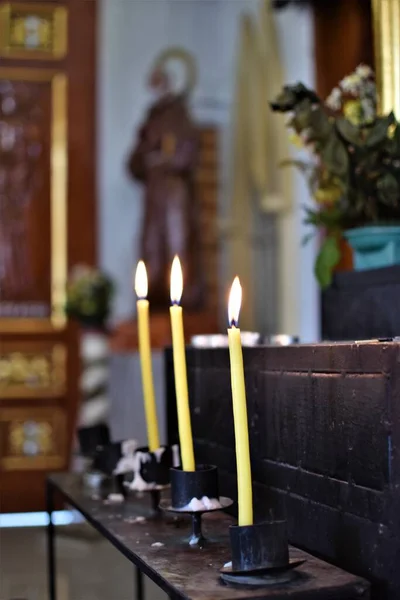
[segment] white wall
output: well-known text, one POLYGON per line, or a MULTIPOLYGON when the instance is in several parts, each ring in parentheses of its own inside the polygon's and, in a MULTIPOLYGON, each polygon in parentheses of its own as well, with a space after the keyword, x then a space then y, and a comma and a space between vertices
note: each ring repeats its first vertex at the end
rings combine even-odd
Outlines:
POLYGON ((143 83, 148 65, 157 51, 164 47, 166 42, 165 21, 167 17, 167 4, 163 1, 101 0, 99 8, 99 101, 98 120, 99 142, 98 167, 100 207, 100 260, 103 267, 115 277, 118 289, 115 307, 115 316, 119 318, 130 314, 134 306, 132 291, 132 270, 136 259, 137 237, 140 230, 142 207, 140 190, 128 177, 125 166, 127 154, 146 103, 146 95, 143 83))
MULTIPOLYGON (((238 21, 241 10, 255 11, 256 0, 100 0, 99 45, 99 150, 98 161, 100 208, 100 263, 117 279, 118 291, 115 308, 115 318, 123 318, 132 314, 134 302, 131 286, 131 274, 137 259, 137 245, 142 213, 141 191, 127 176, 124 165, 133 134, 144 113, 148 101, 144 83, 147 71, 156 53, 167 45, 183 45, 195 54, 198 61, 199 81, 193 103, 194 112, 198 119, 220 125, 222 138, 221 151, 221 213, 226 214, 229 174, 230 128, 238 21)), ((299 334, 305 339, 315 339, 318 332, 318 296, 312 273, 314 250, 312 246, 300 249, 300 243, 303 233, 301 206, 308 201, 308 193, 302 180, 297 178, 295 184, 297 192, 295 211, 281 225, 286 240, 280 255, 281 288, 280 293, 282 309, 280 322, 276 325, 280 330, 299 334)), ((278 15, 277 20, 288 81, 300 79, 307 83, 313 83, 312 19, 308 10, 287 9, 278 15)), ((224 268, 222 261, 221 286, 226 287, 223 278, 224 268)))
MULTIPOLYGON (((317 249, 317 242, 316 238, 306 246, 302 246, 302 240, 309 230, 303 223, 304 213, 303 207, 311 204, 310 194, 304 179, 299 172, 294 172, 295 206, 293 213, 282 218, 280 224, 281 244, 281 258, 280 262, 282 273, 280 288, 280 298, 282 305, 280 324, 283 331, 299 335, 303 342, 319 340, 319 304, 320 296, 313 272, 313 266, 317 249)), ((301 9, 291 8, 277 14, 277 23, 288 84, 300 81, 313 88, 315 82, 314 69, 313 25, 311 9, 301 9)))
MULTIPOLYGON (((176 0, 100 0, 99 13, 99 104, 98 117, 99 147, 98 151, 100 260, 102 267, 115 277, 118 290, 114 311, 115 318, 119 319, 131 315, 134 308, 132 289, 132 271, 137 260, 138 240, 142 215, 142 193, 140 187, 131 180, 126 171, 125 162, 136 130, 145 112, 149 99, 144 84, 149 68, 158 51, 170 45, 183 45, 198 56, 198 47, 203 47, 199 62, 199 78, 198 95, 203 88, 215 89, 217 71, 213 71, 213 50, 218 42, 217 30, 209 18, 218 3, 210 0, 204 3, 176 0), (208 32, 211 42, 204 44, 204 31, 208 32), (210 64, 212 76, 208 77, 210 64)), ((199 116, 207 120, 207 108, 199 116)))

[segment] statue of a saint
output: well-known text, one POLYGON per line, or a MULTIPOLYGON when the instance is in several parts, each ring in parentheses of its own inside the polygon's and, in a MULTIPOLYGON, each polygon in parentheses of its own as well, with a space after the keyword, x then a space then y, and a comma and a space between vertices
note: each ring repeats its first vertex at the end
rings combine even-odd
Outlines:
POLYGON ((145 190, 145 211, 140 246, 140 257, 145 262, 149 280, 149 299, 153 308, 165 308, 169 302, 169 280, 171 263, 176 254, 180 257, 184 278, 184 309, 198 309, 202 303, 202 283, 199 245, 197 204, 194 192, 194 173, 198 159, 199 144, 197 130, 191 119, 187 106, 187 96, 194 84, 195 70, 193 61, 185 51, 172 48, 162 53, 155 62, 150 74, 148 84, 156 99, 139 131, 138 138, 129 158, 128 168, 133 177, 143 183, 145 190), (179 87, 174 74, 178 75, 177 67, 185 67, 185 83, 179 87))

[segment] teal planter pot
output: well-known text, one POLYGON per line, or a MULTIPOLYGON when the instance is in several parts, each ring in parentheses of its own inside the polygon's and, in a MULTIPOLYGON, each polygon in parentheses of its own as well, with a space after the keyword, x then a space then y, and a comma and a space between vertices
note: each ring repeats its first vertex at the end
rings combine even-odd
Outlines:
POLYGON ((355 270, 363 270, 380 268, 400 264, 400 225, 398 226, 369 226, 356 228, 345 231, 343 234, 349 243, 353 251, 353 261, 355 270))

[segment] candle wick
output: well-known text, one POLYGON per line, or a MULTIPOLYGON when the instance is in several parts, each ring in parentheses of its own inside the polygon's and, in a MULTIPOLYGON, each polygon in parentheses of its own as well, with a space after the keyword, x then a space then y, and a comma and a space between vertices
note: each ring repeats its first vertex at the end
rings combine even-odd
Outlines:
POLYGON ((230 324, 231 328, 237 328, 237 326, 238 322, 236 320, 232 319, 230 324))
POLYGON ((179 306, 179 301, 175 300, 172 300, 172 306, 179 306))

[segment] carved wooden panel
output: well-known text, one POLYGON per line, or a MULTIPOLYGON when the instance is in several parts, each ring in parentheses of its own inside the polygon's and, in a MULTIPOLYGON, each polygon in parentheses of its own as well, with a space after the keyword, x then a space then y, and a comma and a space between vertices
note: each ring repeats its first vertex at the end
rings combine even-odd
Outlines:
POLYGON ((67 349, 65 344, 50 342, 17 343, 5 342, 0 345, 0 398, 13 399, 43 398, 60 397, 66 393, 66 385, 67 349))
POLYGON ((63 119, 65 87, 63 76, 48 70, 10 69, 0 69, 0 292, 0 317, 49 318, 55 303, 54 292, 64 288, 63 278, 66 260, 64 243, 66 225, 63 205, 65 173, 64 159, 66 140, 63 130, 63 119))
POLYGON ((65 453, 67 437, 66 428, 66 415, 60 408, 16 408, 14 409, 0 409, 0 468, 6 471, 17 470, 55 469, 62 468, 66 461, 65 453))
POLYGON ((1 316, 12 316, 6 314, 10 302, 19 306, 20 316, 36 316, 23 314, 29 310, 27 304, 36 305, 40 317, 50 313, 50 280, 49 276, 50 254, 50 212, 49 179, 50 162, 49 153, 50 143, 49 112, 51 108, 51 88, 49 83, 17 81, 0 79, 0 260, 1 316))
POLYGON ((96 264, 95 171, 95 62, 96 0, 0 0, 0 372, 0 494, 2 511, 44 510, 45 470, 67 469, 71 451, 78 399, 79 360, 76 329, 73 323, 67 323, 64 312, 67 269, 78 263, 96 264), (67 25, 75 42, 67 47, 67 25))

